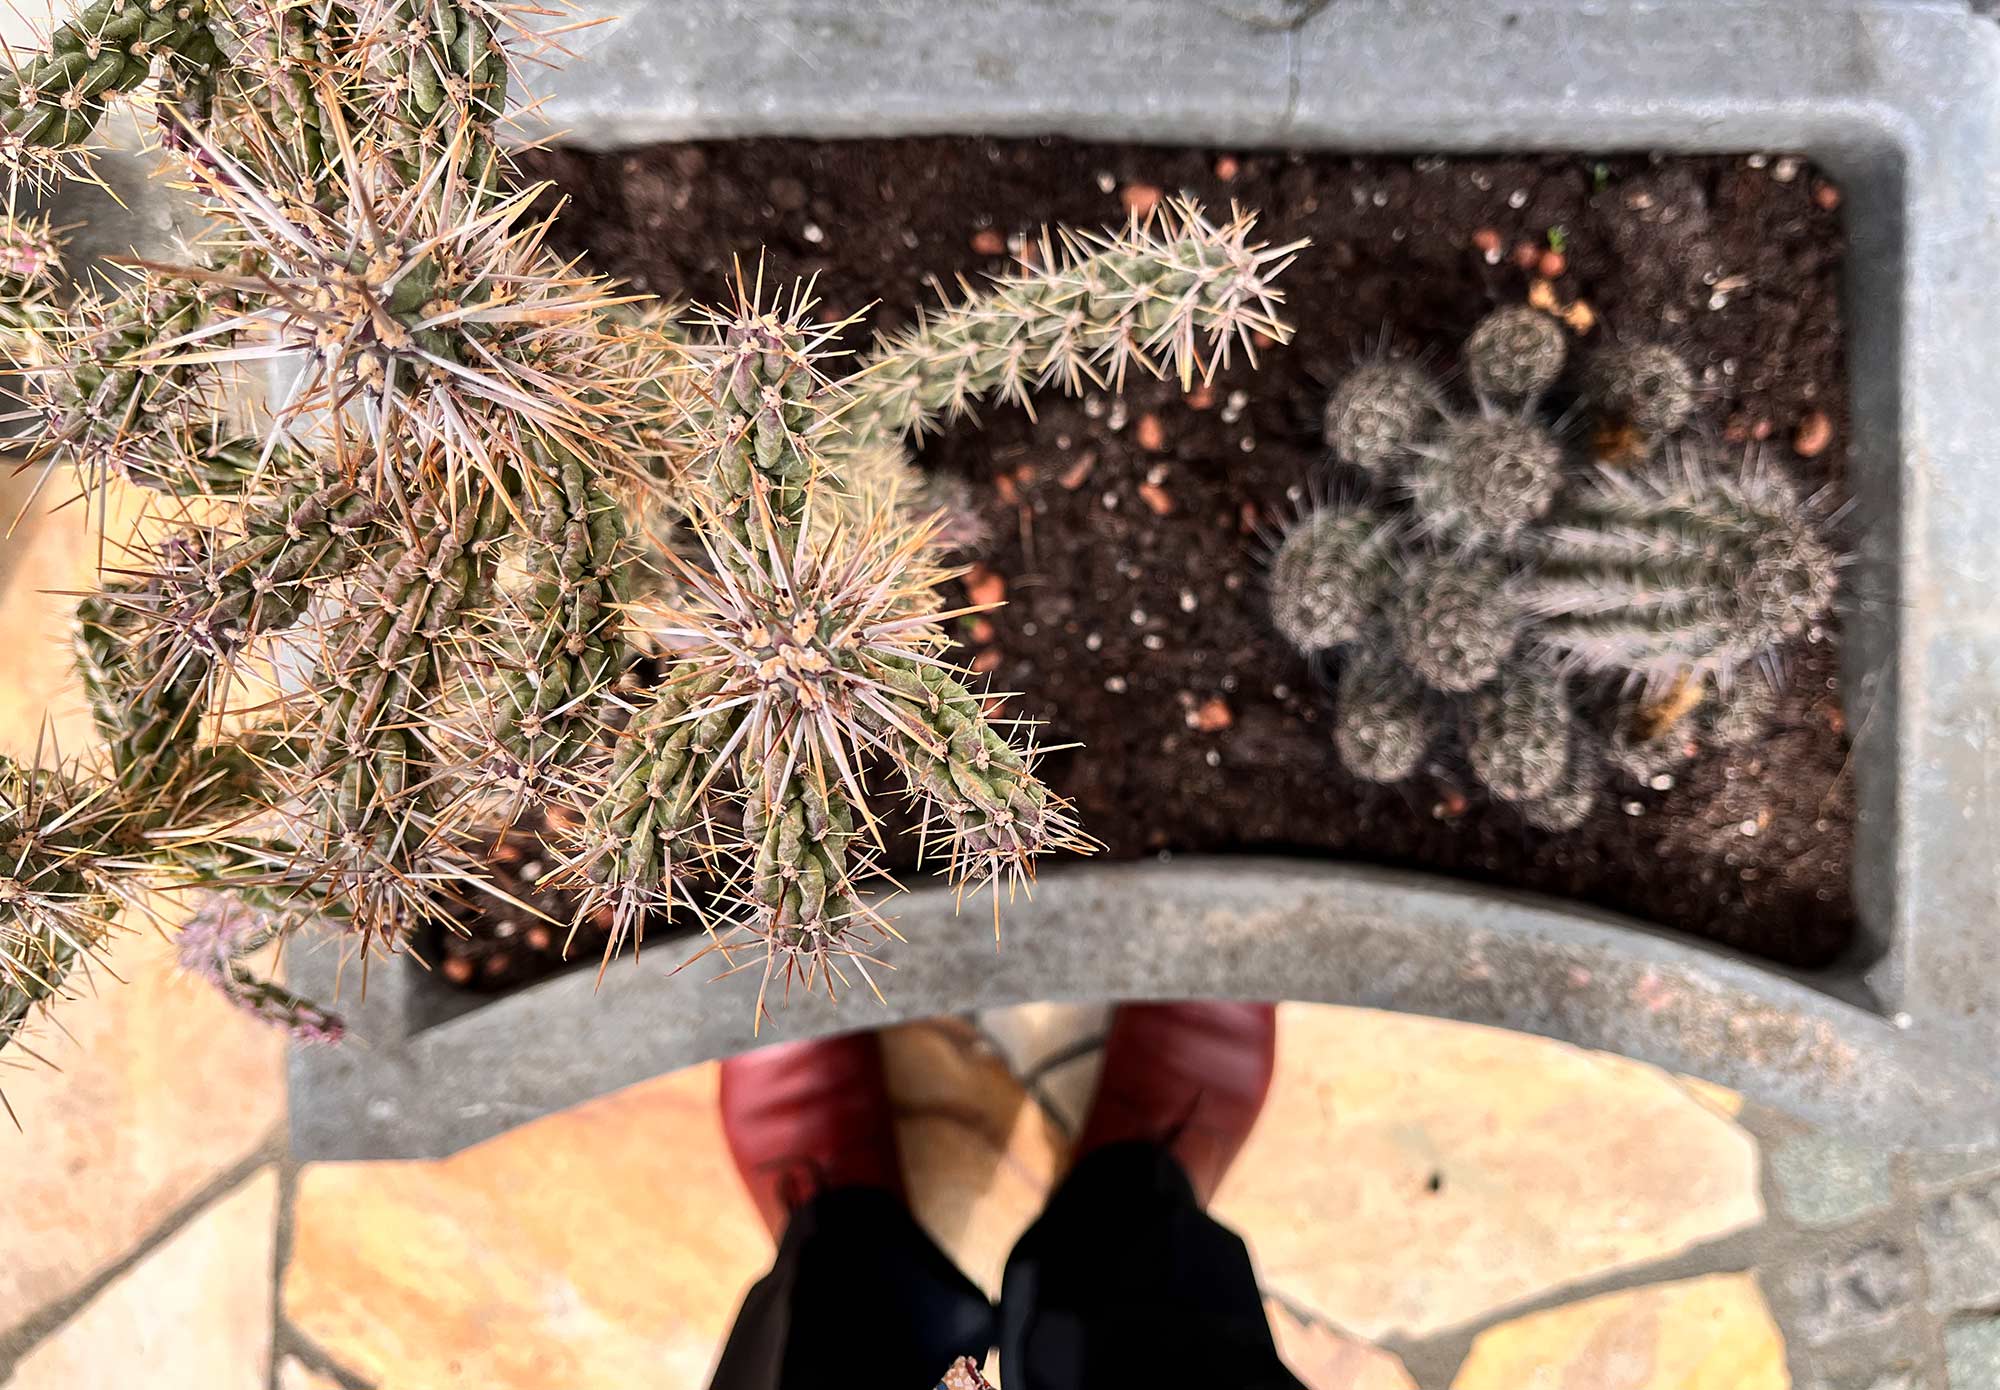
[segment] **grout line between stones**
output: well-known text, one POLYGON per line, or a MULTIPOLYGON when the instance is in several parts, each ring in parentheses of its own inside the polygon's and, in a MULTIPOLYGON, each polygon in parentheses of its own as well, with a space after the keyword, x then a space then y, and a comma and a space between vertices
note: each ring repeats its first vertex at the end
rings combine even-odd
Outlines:
POLYGON ((79 1288, 34 1310, 0 1336, 0 1385, 15 1373, 21 1360, 51 1335, 61 1329, 96 1298, 209 1209, 272 1164, 285 1161, 285 1128, 281 1122, 242 1160, 210 1180, 168 1214, 124 1252, 94 1272, 79 1288))
POLYGON ((1051 1072, 1103 1048, 1108 1037, 1102 1033, 1096 1033, 1087 1037, 1076 1040, 1055 1052, 1027 1072, 1020 1080, 1025 1087, 1037 1088, 1051 1072))
POLYGON ((287 1318, 281 1315, 274 1325, 274 1341, 282 1341, 282 1350, 274 1350, 272 1361, 272 1380, 275 1388, 277 1368, 284 1356, 289 1355, 317 1374, 332 1378, 345 1390, 377 1390, 375 1383, 346 1367, 287 1318))
POLYGON ((1757 1266, 1767 1228, 1760 1224, 1689 1248, 1663 1258, 1564 1285, 1528 1299, 1489 1311, 1473 1322, 1418 1338, 1391 1336, 1375 1343, 1401 1358, 1412 1377, 1423 1387, 1448 1384, 1461 1368, 1477 1337, 1494 1326, 1619 1292, 1716 1274, 1748 1272, 1757 1266))

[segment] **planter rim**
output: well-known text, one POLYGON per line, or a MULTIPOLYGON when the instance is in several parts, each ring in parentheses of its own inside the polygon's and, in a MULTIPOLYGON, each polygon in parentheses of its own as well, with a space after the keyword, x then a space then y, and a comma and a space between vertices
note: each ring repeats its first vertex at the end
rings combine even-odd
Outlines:
POLYGON ((604 971, 580 968, 427 1027, 436 1000, 412 972, 382 972, 356 1016, 356 1045, 293 1053, 314 1094, 343 1091, 357 1106, 293 1108, 293 1143, 300 1158, 438 1157, 579 1101, 682 1067, 777 1042, 1034 1001, 1196 997, 1299 1000, 1419 1013, 1562 1039, 1717 1082, 1806 1119, 1898 1144, 1944 1146, 2000 1143, 2000 1080, 1932 1053, 1892 1022, 1735 956, 1595 911, 1405 871, 1306 860, 1192 857, 1165 863, 1080 864, 1049 875, 1010 911, 998 951, 982 901, 961 911, 949 888, 921 887, 894 904, 909 941, 897 944, 880 1003, 858 985, 837 1002, 798 996, 756 1028, 754 971, 718 979, 719 966, 680 968, 696 947, 669 941, 604 971))

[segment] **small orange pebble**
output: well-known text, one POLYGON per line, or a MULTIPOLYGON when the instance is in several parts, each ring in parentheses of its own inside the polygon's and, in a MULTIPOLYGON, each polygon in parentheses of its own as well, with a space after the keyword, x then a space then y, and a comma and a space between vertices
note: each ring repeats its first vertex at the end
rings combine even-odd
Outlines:
POLYGON ((1502 240, 1500 233, 1492 227, 1481 227, 1473 232, 1470 239, 1472 247, 1491 259, 1496 259, 1501 248, 1502 240))
POLYGON ((548 950, 552 944, 553 939, 549 928, 543 925, 537 924, 529 927, 524 934, 524 941, 531 949, 539 952, 548 950))
POLYGON ((1019 492, 1013 474, 1002 473, 995 476, 994 485, 996 493, 1002 501, 1010 505, 1018 505, 1020 500, 1019 492))
POLYGON ((983 256, 997 256, 1004 255, 1006 251, 1006 241, 1000 232, 992 228, 983 228, 976 232, 971 239, 971 249, 977 254, 983 256))
POLYGON ((1216 398, 1213 386, 1204 382, 1196 385, 1186 393, 1184 399, 1189 408, 1200 411, 1212 408, 1216 398))
POLYGON ((1124 186, 1120 192, 1120 199, 1129 215, 1142 219, 1149 217, 1157 208, 1163 197, 1162 191, 1158 186, 1144 183, 1132 183, 1124 186))
POLYGON ((1189 727, 1204 733, 1217 732, 1231 727, 1233 723, 1233 714, 1227 702, 1220 697, 1211 697, 1186 715, 1186 721, 1189 727))
POLYGON ((1163 487, 1158 484, 1148 482, 1140 485, 1138 491, 1143 501, 1156 516, 1167 516, 1175 510, 1176 503, 1170 493, 1163 487))
POLYGON ((1552 284, 1546 279, 1535 279, 1529 286, 1526 298, 1529 305, 1534 308, 1550 314, 1560 313, 1560 304, 1552 284))
POLYGON ((442 963, 441 970, 446 979, 455 984, 464 984, 469 982, 475 974, 475 967, 473 961, 464 957, 449 957, 442 963))
POLYGON ((1000 666, 1004 658, 999 648, 989 647, 978 652, 970 664, 969 669, 976 674, 989 674, 1000 666))
POLYGON ((1562 277, 1568 268, 1566 255, 1559 251, 1549 249, 1540 254, 1537 264, 1537 272, 1541 277, 1552 280, 1562 277))
POLYGON ((994 624, 986 617, 978 617, 971 622, 969 635, 972 643, 981 647, 989 645, 994 641, 997 630, 994 624))
POLYGON ((1240 174, 1240 163, 1236 157, 1225 154, 1217 158, 1214 167, 1214 173, 1217 178, 1225 182, 1232 181, 1240 174))
POLYGON ((1826 412, 1816 409, 1808 412, 1801 420, 1793 438, 1793 448, 1798 455, 1804 458, 1816 458, 1828 448, 1833 438, 1833 424, 1826 412))
POLYGON ((1842 201, 1842 192, 1836 184, 1823 179, 1815 182, 1812 195, 1815 203, 1821 210, 1830 212, 1838 209, 1842 201))
POLYGON ((1533 271, 1539 262, 1541 250, 1534 242, 1523 240, 1516 243, 1512 253, 1512 260, 1517 267, 1524 271, 1533 271))
POLYGON ((1448 820, 1455 819, 1464 814, 1468 807, 1468 801, 1464 794, 1456 789, 1446 789, 1434 805, 1432 813, 1435 819, 1448 820))
POLYGON ((1565 324, 1574 332, 1581 336, 1589 334, 1597 325, 1597 314, 1587 302, 1580 300, 1563 310, 1560 316, 1565 324))
POLYGON ((1097 461, 1097 453, 1093 450, 1086 450, 1058 479, 1058 485, 1067 491, 1074 491, 1081 487, 1091 474, 1097 461))
POLYGON ((1164 450, 1167 442, 1164 427, 1156 414, 1148 412, 1139 417, 1135 429, 1135 438, 1140 447, 1149 452, 1160 452, 1164 450))
POLYGON ((1261 513, 1255 502, 1246 500, 1239 505, 1238 524, 1240 532, 1244 534, 1254 534, 1261 523, 1261 513))
POLYGON ((982 607, 992 606, 1004 602, 1006 594, 1006 584, 1003 577, 986 565, 976 564, 966 573, 964 581, 968 596, 973 604, 982 607))

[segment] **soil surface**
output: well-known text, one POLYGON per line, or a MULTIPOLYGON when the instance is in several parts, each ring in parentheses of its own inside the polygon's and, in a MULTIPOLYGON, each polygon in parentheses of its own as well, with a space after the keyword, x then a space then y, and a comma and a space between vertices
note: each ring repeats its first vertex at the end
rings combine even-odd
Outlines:
MULTIPOLYGON (((1707 751, 1661 790, 1608 782, 1594 817, 1574 833, 1543 834, 1483 794, 1446 739, 1423 773, 1398 786, 1376 787, 1345 775, 1331 748, 1327 681, 1274 634, 1265 615, 1264 562, 1277 527, 1336 484, 1318 424, 1326 391, 1359 357, 1384 345, 1449 368, 1474 321, 1547 277, 1559 308, 1584 302, 1603 336, 1670 342, 1696 366, 1704 386, 1699 428, 1732 451, 1757 438, 1807 488, 1842 482, 1848 426, 1838 279, 1843 250, 1838 190, 1793 158, 1412 160, 1026 141, 928 139, 854 142, 755 141, 672 145, 614 154, 539 151, 526 162, 570 199, 558 235, 605 270, 670 299, 723 300, 736 258, 766 248, 765 278, 815 275, 826 319, 865 313, 869 328, 893 329, 934 296, 930 282, 1005 270, 1022 237, 1047 221, 1102 225, 1167 190, 1257 209, 1271 240, 1313 239, 1283 282, 1298 338, 1192 392, 1145 381, 1114 398, 1042 399, 1036 416, 1001 408, 927 446, 923 466, 956 479, 987 530, 981 579, 1004 587, 1008 605, 966 632, 966 657, 1045 726, 1046 774, 1115 859, 1192 852, 1284 852, 1414 867, 1576 899, 1797 965, 1825 963, 1851 938, 1852 795, 1832 633, 1783 653, 1784 685, 1770 736, 1748 749, 1707 751)), ((513 984, 523 965, 471 972, 513 984)), ((446 945, 490 955, 496 942, 446 945)))

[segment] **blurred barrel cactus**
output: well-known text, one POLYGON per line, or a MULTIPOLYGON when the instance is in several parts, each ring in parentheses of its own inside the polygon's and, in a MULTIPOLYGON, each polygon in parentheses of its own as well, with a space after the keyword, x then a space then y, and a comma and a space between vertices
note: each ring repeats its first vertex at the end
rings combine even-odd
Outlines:
POLYGON ((939 530, 909 456, 912 440, 990 403, 1162 374, 1192 382, 1262 340, 1287 339, 1275 282, 1296 248, 1259 245, 1248 214, 1213 220, 1184 200, 1106 234, 1050 232, 1028 266, 933 312, 852 362, 805 292, 744 290, 712 312, 672 313, 550 248, 546 189, 518 174, 501 139, 517 62, 555 59, 553 11, 473 0, 215 0, 168 7, 95 0, 0 80, 0 143, 11 213, 0 229, 0 339, 39 461, 90 488, 117 477, 151 490, 154 512, 78 615, 77 658, 107 746, 78 762, 0 766, 0 1043, 59 995, 143 888, 183 890, 196 911, 181 933, 182 960, 247 1010, 311 1041, 338 1036, 338 1019, 249 972, 250 953, 314 925, 392 949, 478 890, 485 870, 468 845, 531 812, 569 829, 554 872, 627 937, 668 908, 698 915, 727 954, 746 949, 770 979, 836 988, 890 935, 868 875, 884 845, 881 795, 914 801, 928 846, 959 885, 1004 899, 1045 854, 1089 845, 1064 803, 1036 778, 1034 749, 946 652, 939 530), (31 195, 89 171, 88 141, 109 104, 142 90, 166 176, 193 192, 213 229, 176 264, 147 263, 122 281, 56 292, 54 244, 24 210, 31 195), (251 373, 287 383, 261 402, 237 388, 251 373))

